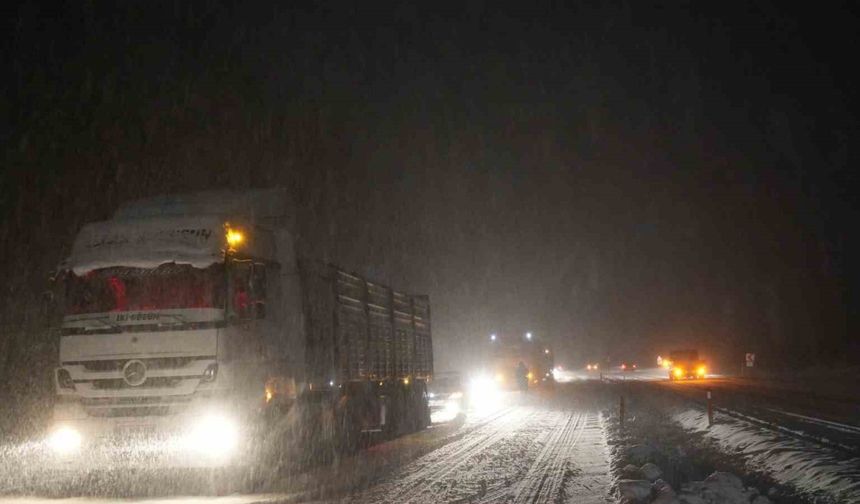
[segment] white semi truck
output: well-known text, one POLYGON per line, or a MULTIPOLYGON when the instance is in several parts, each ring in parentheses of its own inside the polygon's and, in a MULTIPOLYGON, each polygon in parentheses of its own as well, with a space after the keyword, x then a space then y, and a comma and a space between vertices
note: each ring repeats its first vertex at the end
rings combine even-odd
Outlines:
POLYGON ((127 447, 168 452, 191 463, 229 460, 248 455, 249 447, 273 446, 272 429, 288 415, 303 424, 288 430, 313 442, 353 447, 362 432, 373 431, 395 435, 420 429, 429 423, 426 382, 432 378, 433 366, 429 302, 426 296, 406 294, 319 261, 296 256, 284 194, 280 189, 239 192, 215 192, 151 198, 122 206, 109 221, 87 224, 81 229, 57 277, 63 313, 55 381, 58 396, 48 446, 65 460, 92 455, 108 448, 127 447))

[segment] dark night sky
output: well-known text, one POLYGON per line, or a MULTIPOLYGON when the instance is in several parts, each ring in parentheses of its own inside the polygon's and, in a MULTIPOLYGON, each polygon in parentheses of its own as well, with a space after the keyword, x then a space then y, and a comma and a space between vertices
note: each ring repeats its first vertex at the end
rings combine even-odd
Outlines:
POLYGON ((0 265, 9 280, 0 318, 7 328, 33 322, 21 307, 42 290, 45 274, 66 252, 72 235, 84 221, 105 218, 116 205, 132 197, 205 188, 285 185, 294 195, 305 249, 354 269, 432 295, 439 367, 468 364, 464 358, 489 332, 533 330, 554 340, 563 358, 584 359, 600 354, 649 356, 690 339, 715 357, 737 359, 744 351, 757 351, 773 364, 848 355, 856 312, 855 217, 857 117, 853 63, 858 47, 856 14, 836 4, 787 12, 780 3, 669 3, 646 6, 641 2, 498 8, 494 2, 472 2, 450 9, 403 6, 366 11, 365 2, 336 7, 314 2, 280 7, 178 2, 155 7, 141 1, 108 8, 97 2, 55 6, 28 1, 9 13, 4 50, 11 70, 3 82, 0 265))

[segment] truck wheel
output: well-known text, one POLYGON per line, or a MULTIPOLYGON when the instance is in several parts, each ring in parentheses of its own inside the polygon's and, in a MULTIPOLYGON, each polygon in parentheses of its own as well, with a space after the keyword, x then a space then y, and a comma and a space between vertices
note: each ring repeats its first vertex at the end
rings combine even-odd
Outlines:
POLYGON ((415 384, 413 407, 415 412, 416 420, 415 424, 416 428, 416 431, 424 430, 431 424, 429 406, 427 399, 426 383, 422 381, 416 381, 415 384))
POLYGON ((338 429, 337 436, 338 452, 346 454, 352 453, 356 451, 360 445, 361 432, 360 427, 357 422, 353 410, 352 412, 348 403, 338 414, 338 429))
POLYGON ((408 432, 409 425, 409 403, 406 391, 399 384, 395 384, 389 388, 388 401, 389 411, 387 421, 387 432, 390 437, 396 437, 408 432))

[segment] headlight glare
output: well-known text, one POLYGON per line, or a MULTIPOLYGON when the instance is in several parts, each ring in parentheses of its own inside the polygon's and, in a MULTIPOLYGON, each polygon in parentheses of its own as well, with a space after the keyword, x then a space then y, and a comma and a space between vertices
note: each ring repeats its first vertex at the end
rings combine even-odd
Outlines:
POLYGON ((204 455, 215 457, 222 457, 230 454, 237 448, 239 435, 237 425, 230 419, 224 416, 211 414, 202 416, 195 419, 195 423, 189 431, 186 438, 186 449, 204 455))
POLYGON ((67 426, 59 426, 49 436, 47 441, 50 448, 58 454, 65 455, 73 453, 79 450, 82 439, 80 433, 76 430, 67 426))

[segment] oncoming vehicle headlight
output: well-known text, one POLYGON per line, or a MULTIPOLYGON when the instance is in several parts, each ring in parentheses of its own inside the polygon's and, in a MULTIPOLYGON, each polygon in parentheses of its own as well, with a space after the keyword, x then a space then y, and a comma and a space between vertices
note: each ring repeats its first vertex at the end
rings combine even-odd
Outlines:
POLYGON ((47 440, 48 446, 55 452, 62 455, 74 453, 80 449, 82 439, 80 433, 76 430, 67 426, 59 426, 52 431, 47 440))
POLYGON ((676 367, 675 369, 674 367, 673 373, 676 378, 680 378, 684 376, 684 370, 680 368, 676 367))
POLYGON ((189 450, 204 455, 218 457, 230 455, 237 448, 239 435, 237 424, 228 418, 220 415, 209 414, 196 418, 187 435, 185 447, 189 450))
POLYGON ((471 380, 469 386, 469 403, 472 410, 478 412, 489 412, 501 406, 501 400, 500 383, 492 377, 487 375, 478 375, 471 380))
POLYGON ((705 376, 706 372, 706 368, 703 366, 702 366, 697 369, 697 375, 700 376, 705 376))
POLYGON ((470 384, 470 391, 472 396, 480 396, 484 394, 495 392, 498 388, 497 384, 501 375, 497 375, 496 381, 486 376, 478 376, 473 379, 470 384))

